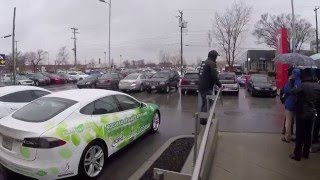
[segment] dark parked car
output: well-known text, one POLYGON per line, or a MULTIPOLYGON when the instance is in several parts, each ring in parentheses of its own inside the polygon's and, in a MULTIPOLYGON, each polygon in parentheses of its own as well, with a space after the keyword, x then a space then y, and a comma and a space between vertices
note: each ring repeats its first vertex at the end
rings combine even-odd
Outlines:
POLYGON ((89 76, 83 80, 78 81, 77 86, 79 89, 84 88, 95 88, 96 86, 96 84, 98 80, 98 78, 102 76, 101 74, 93 74, 89 76))
POLYGON ((184 76, 181 81, 181 93, 184 94, 188 91, 190 90, 192 91, 196 91, 198 90, 198 86, 199 74, 198 72, 187 72, 184 76))
POLYGON ((51 84, 63 84, 67 83, 67 80, 65 78, 58 76, 60 75, 54 74, 50 74, 49 77, 51 81, 51 84))
POLYGON ((26 74, 26 78, 27 77, 32 80, 34 81, 35 86, 46 85, 50 85, 51 81, 50 82, 50 78, 47 77, 40 73, 34 73, 30 74, 26 74))
POLYGON ((151 93, 153 89, 154 90, 161 91, 166 91, 164 92, 169 93, 172 88, 178 89, 179 81, 179 75, 177 71, 173 70, 166 70, 158 72, 150 79, 147 79, 145 85, 145 87, 148 93, 151 93))
POLYGON ((123 79, 122 75, 118 73, 107 73, 98 78, 96 85, 97 88, 109 89, 114 90, 118 90, 119 88, 119 83, 121 79, 123 79))
POLYGON ((66 79, 67 83, 76 83, 77 82, 77 78, 74 77, 70 75, 61 73, 57 75, 59 75, 59 76, 65 79, 66 79))
POLYGON ((274 84, 274 82, 270 81, 267 75, 257 74, 252 74, 250 80, 249 80, 247 89, 250 93, 252 96, 263 95, 275 97, 277 94, 277 89, 274 84))

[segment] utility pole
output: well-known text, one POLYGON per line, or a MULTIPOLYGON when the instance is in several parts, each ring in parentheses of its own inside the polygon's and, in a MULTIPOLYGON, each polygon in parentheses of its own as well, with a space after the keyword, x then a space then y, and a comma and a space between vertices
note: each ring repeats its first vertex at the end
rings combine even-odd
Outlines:
POLYGON ((74 64, 76 67, 77 63, 77 56, 76 41, 77 41, 76 34, 80 33, 76 31, 79 30, 75 27, 73 27, 71 28, 73 32, 72 31, 73 35, 73 38, 70 39, 74 39, 74 50, 73 48, 75 60, 74 59, 74 64))
POLYGON ((16 53, 15 51, 16 55, 16 59, 18 56, 18 42, 20 41, 15 40, 15 49, 16 53))
POLYGON ((179 20, 179 24, 180 30, 181 40, 180 38, 181 42, 180 43, 181 47, 180 54, 181 52, 180 56, 181 70, 181 75, 183 72, 183 28, 186 28, 187 21, 186 23, 183 19, 183 11, 179 10, 179 15, 177 16, 179 20))
POLYGON ((121 67, 122 55, 120 55, 120 63, 119 67, 121 67))
POLYGON ((292 16, 292 37, 293 35, 292 39, 292 43, 293 53, 297 52, 296 51, 296 31, 295 27, 296 29, 295 20, 294 5, 294 4, 293 0, 291 0, 292 16))
MULTIPOLYGON (((107 59, 106 52, 104 52, 105 58, 104 57, 105 61, 105 68, 107 68, 107 59)), ((110 60, 109 63, 110 64, 110 60)), ((109 65, 109 66, 110 66, 111 65, 109 65)))
POLYGON ((16 11, 16 7, 14 7, 13 23, 12 41, 12 52, 13 68, 13 83, 15 86, 16 82, 16 65, 15 50, 15 23, 16 11))
POLYGON ((315 11, 316 25, 316 52, 319 53, 319 44, 318 29, 318 18, 317 13, 320 7, 318 6, 319 7, 315 7, 314 11, 315 11))

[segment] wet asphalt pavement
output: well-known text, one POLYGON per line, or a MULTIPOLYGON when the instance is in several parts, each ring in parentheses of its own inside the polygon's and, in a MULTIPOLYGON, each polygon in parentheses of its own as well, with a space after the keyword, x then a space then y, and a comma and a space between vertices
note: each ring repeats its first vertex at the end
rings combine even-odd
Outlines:
MULTIPOLYGON (((179 91, 172 90, 169 94, 161 93, 156 93, 148 94, 145 92, 140 93, 136 92, 128 93, 143 102, 152 102, 160 105, 161 117, 161 123, 158 134, 147 134, 130 145, 109 158, 102 174, 99 179, 126 180, 159 148, 170 138, 179 135, 191 135, 194 130, 194 121, 193 114, 197 111, 198 103, 197 93, 185 95, 180 95, 179 91)), ((235 132, 252 132, 275 133, 279 133, 281 128, 284 117, 283 113, 283 108, 278 98, 258 97, 252 97, 242 88, 238 96, 223 94, 223 105, 220 100, 217 105, 217 112, 216 117, 219 118, 219 125, 220 131, 235 132)), ((74 85, 62 85, 60 86, 49 86, 44 88, 54 91, 73 89, 77 87, 74 85)))

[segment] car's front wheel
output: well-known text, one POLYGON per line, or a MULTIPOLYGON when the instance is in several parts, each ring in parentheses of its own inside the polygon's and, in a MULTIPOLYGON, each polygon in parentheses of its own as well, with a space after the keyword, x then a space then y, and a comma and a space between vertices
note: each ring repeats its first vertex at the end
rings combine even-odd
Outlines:
POLYGON ((94 83, 92 83, 91 86, 91 88, 96 88, 96 84, 94 83))
POLYGON ((156 112, 154 115, 151 126, 151 132, 154 133, 158 131, 160 124, 160 117, 159 112, 156 112))
POLYGON ((35 86, 39 86, 39 82, 37 81, 35 81, 35 86))
POLYGON ((79 172, 81 175, 81 177, 85 177, 87 179, 94 179, 98 177, 101 173, 103 169, 105 162, 105 157, 107 157, 106 153, 106 149, 104 145, 101 142, 97 141, 93 141, 87 146, 83 152, 80 162, 79 167, 79 172))

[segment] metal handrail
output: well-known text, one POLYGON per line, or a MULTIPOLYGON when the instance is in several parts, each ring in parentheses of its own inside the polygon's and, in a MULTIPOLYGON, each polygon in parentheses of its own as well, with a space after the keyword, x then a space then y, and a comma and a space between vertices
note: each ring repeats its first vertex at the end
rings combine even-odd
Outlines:
MULTIPOLYGON (((194 169, 191 180, 198 180, 200 175, 200 173, 202 166, 204 156, 207 143, 210 127, 212 123, 212 119, 213 119, 217 101, 221 92, 221 89, 220 89, 215 97, 215 99, 211 109, 210 108, 210 112, 205 129, 201 142, 198 154, 194 168, 194 169)), ((207 105, 209 105, 208 103, 207 105)))

